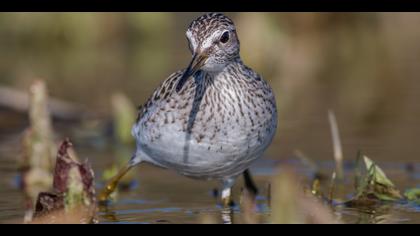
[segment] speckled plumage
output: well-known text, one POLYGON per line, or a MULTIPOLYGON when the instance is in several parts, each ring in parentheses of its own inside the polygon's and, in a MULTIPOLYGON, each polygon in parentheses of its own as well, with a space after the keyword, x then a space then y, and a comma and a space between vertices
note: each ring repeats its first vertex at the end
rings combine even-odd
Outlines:
POLYGON ((190 76, 185 76, 189 69, 181 70, 172 74, 158 87, 150 98, 140 109, 137 121, 132 130, 133 135, 137 141, 137 150, 132 160, 132 165, 145 161, 166 168, 173 169, 186 176, 203 179, 232 179, 247 169, 253 161, 260 157, 271 142, 275 133, 277 125, 277 114, 274 94, 267 82, 262 79, 256 72, 244 65, 239 55, 239 42, 233 22, 223 14, 217 13, 211 13, 200 17, 191 23, 187 31, 187 36, 192 54, 205 54, 201 67, 190 76), (225 44, 220 38, 222 34, 228 32, 228 40, 225 44))

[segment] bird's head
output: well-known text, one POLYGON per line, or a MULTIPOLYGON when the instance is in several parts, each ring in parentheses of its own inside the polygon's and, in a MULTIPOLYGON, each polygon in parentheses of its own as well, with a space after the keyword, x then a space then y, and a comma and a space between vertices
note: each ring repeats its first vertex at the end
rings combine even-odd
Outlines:
POLYGON ((186 36, 188 41, 190 50, 192 53, 192 59, 177 87, 178 92, 182 87, 183 83, 191 76, 200 70, 207 72, 214 73, 220 72, 228 64, 239 56, 240 47, 240 43, 237 35, 235 26, 232 20, 226 16, 220 13, 209 13, 199 17, 191 23, 186 32, 186 36))

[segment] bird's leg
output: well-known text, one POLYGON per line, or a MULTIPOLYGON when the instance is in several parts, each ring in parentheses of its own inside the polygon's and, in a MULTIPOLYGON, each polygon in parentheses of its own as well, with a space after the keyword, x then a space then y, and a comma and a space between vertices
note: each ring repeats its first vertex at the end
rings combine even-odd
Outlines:
POLYGON ((105 187, 101 192, 98 197, 99 202, 106 202, 111 194, 113 193, 118 185, 118 184, 123 176, 125 176, 125 174, 135 166, 129 162, 125 167, 120 170, 116 176, 115 176, 107 183, 105 187))
POLYGON ((233 209, 232 209, 229 207, 227 208, 222 209, 221 214, 221 219, 222 217, 223 224, 233 224, 233 209))
POLYGON ((221 198, 223 205, 224 208, 230 208, 231 204, 232 196, 231 198, 232 192, 232 188, 234 184, 235 180, 234 178, 228 178, 223 180, 223 186, 222 191, 221 198))
POLYGON ((252 178, 252 177, 250 172, 249 169, 245 170, 243 174, 245 187, 242 189, 241 196, 240 204, 241 206, 241 211, 244 217, 244 221, 247 223, 254 223, 258 222, 256 215, 256 211, 257 207, 256 202, 256 197, 258 193, 258 190, 255 183, 252 178))
POLYGON ((222 218, 224 224, 232 224, 233 222, 233 209, 231 208, 232 204, 232 188, 234 184, 235 180, 234 178, 228 178, 223 180, 223 185, 222 189, 221 198, 223 204, 223 208, 221 212, 222 218))
POLYGON ((258 194, 258 189, 255 183, 249 170, 248 168, 247 170, 245 170, 243 174, 246 191, 247 189, 255 198, 258 194))

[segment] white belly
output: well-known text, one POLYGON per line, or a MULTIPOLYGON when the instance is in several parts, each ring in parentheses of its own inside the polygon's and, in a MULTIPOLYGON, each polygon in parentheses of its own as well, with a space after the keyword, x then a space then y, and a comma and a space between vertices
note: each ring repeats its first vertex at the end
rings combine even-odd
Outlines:
MULTIPOLYGON (((195 178, 210 179, 220 179, 226 177, 232 177, 240 174, 250 166, 253 161, 261 156, 270 143, 274 135, 275 128, 271 128, 271 133, 264 133, 260 138, 256 136, 259 133, 266 132, 266 127, 261 127, 261 131, 257 130, 250 132, 246 127, 236 126, 226 126, 225 128, 227 133, 219 132, 215 137, 196 137, 200 135, 193 132, 190 134, 186 132, 182 131, 181 124, 175 123, 163 126, 145 127, 141 125, 134 125, 132 134, 136 134, 138 155, 144 161, 166 168, 173 169, 184 175, 195 178)), ((211 128, 209 128, 208 133, 212 133, 211 128)))

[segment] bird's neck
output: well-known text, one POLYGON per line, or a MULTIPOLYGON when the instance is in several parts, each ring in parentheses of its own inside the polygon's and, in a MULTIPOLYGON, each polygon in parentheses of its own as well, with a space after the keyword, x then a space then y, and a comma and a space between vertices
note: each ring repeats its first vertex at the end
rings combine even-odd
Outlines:
POLYGON ((244 64, 243 63, 240 57, 236 57, 224 66, 222 70, 214 71, 205 71, 206 74, 210 77, 214 79, 216 79, 222 77, 223 74, 230 73, 230 70, 235 67, 237 68, 244 64))
POLYGON ((240 58, 237 59, 232 61, 224 67, 224 69, 216 73, 212 72, 213 73, 205 72, 201 75, 200 84, 204 89, 204 90, 208 90, 213 91, 218 94, 229 93, 227 94, 232 94, 232 90, 243 90, 247 88, 247 84, 253 81, 249 79, 249 72, 246 67, 243 63, 240 58))

